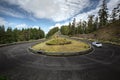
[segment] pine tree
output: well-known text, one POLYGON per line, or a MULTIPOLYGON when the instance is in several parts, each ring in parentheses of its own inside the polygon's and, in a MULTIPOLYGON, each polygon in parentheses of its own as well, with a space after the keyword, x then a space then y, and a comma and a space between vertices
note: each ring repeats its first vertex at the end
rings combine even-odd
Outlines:
POLYGON ((13 36, 13 32, 11 27, 8 27, 6 33, 6 38, 8 43, 14 42, 14 41, 13 38, 14 40, 13 36))
POLYGON ((48 33, 46 37, 47 38, 51 37, 53 35, 60 30, 59 29, 58 27, 55 27, 51 29, 48 33))
POLYGON ((116 19, 116 9, 115 7, 112 11, 112 16, 111 14, 112 21, 113 23, 116 19))
POLYGON ((61 29, 60 30, 63 35, 69 35, 69 30, 70 32, 69 27, 70 26, 61 26, 61 29))
POLYGON ((71 34, 74 35, 75 33, 75 29, 76 19, 74 17, 74 19, 71 26, 71 34))
POLYGON ((16 42, 18 41, 19 31, 16 27, 13 31, 13 41, 16 42))
POLYGON ((5 28, 3 24, 1 27, 0 25, 0 44, 6 43, 5 30, 5 28))
POLYGON ((94 15, 89 15, 88 18, 88 33, 91 33, 92 32, 94 28, 93 23, 93 19, 94 15))
POLYGON ((95 31, 96 30, 99 28, 98 19, 98 17, 95 18, 94 26, 93 30, 95 31))
POLYGON ((87 22, 85 21, 83 21, 82 24, 82 28, 83 34, 87 34, 88 32, 87 26, 87 22))
POLYGON ((69 31, 68 35, 72 35, 72 31, 71 24, 70 21, 68 27, 69 27, 69 31))
POLYGON ((107 23, 108 13, 107 9, 108 11, 107 7, 106 0, 103 0, 103 2, 101 6, 101 8, 98 13, 99 13, 100 26, 102 26, 102 27, 106 25, 107 23))
POLYGON ((79 21, 77 28, 77 32, 78 34, 82 34, 83 32, 82 23, 80 19, 80 23, 79 21))
POLYGON ((116 15, 118 20, 120 20, 120 3, 119 3, 116 8, 116 14, 118 15, 116 15))

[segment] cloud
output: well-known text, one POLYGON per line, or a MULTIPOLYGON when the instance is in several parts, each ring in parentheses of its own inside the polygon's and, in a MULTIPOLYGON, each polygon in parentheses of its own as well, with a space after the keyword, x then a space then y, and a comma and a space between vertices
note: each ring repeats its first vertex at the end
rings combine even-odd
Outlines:
POLYGON ((4 25, 8 22, 6 21, 5 20, 5 19, 1 17, 0 18, 0 25, 4 25))
POLYGON ((49 30, 55 27, 59 27, 59 28, 63 25, 68 25, 70 23, 68 21, 64 23, 57 23, 54 25, 49 27, 49 30))
POLYGON ((120 0, 110 0, 107 4, 107 6, 110 11, 114 8, 117 7, 117 4, 120 4, 120 0))
POLYGON ((107 3, 108 11, 109 9, 108 13, 111 14, 113 9, 116 7, 117 7, 118 4, 120 4, 120 0, 111 0, 107 3))
POLYGON ((39 26, 32 26, 32 28, 40 29, 39 28, 39 26))
POLYGON ((80 21, 81 20, 87 21, 88 19, 88 15, 92 15, 97 16, 98 15, 99 7, 96 7, 98 8, 88 11, 90 12, 85 12, 76 16, 75 19, 76 17, 76 22, 80 21))
POLYGON ((63 25, 59 23, 57 23, 54 25, 49 27, 49 30, 55 27, 59 27, 59 28, 63 25))
POLYGON ((18 12, 17 12, 14 10, 10 8, 7 8, 0 6, 0 13, 1 13, 14 17, 20 18, 24 18, 24 16, 18 12))
POLYGON ((16 28, 20 29, 25 28, 23 29, 31 28, 35 28, 39 29, 39 26, 33 25, 33 26, 25 24, 26 23, 21 24, 15 24, 17 25, 13 24, 15 27, 16 28))
POLYGON ((24 24, 19 24, 14 27, 20 29, 24 28, 28 28, 28 25, 24 24))
POLYGON ((38 18, 42 18, 51 19, 56 22, 57 22, 69 19, 70 17, 75 15, 77 14, 85 8, 89 6, 90 2, 89 0, 73 0, 75 1, 71 0, 5 0, 11 4, 17 5, 21 8, 28 12, 28 13, 32 13, 34 17, 38 18))

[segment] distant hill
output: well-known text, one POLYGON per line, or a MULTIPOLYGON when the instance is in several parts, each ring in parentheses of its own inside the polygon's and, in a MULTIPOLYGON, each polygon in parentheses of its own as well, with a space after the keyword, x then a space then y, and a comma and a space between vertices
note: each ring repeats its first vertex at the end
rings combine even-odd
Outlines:
POLYGON ((116 22, 110 24, 105 27, 103 27, 92 33, 88 34, 83 34, 75 35, 78 37, 91 39, 95 39, 108 41, 120 43, 120 21, 116 21, 116 22))

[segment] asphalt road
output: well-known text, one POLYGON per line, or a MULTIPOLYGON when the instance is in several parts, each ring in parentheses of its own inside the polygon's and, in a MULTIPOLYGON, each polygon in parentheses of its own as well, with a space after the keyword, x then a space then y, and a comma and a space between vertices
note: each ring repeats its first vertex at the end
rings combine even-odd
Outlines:
POLYGON ((49 56, 34 54, 30 52, 29 53, 28 47, 36 43, 34 42, 30 42, 32 43, 27 43, 14 45, 2 47, 0 47, 0 75, 8 76, 6 77, 10 80, 120 80, 120 46, 113 45, 109 44, 103 44, 103 47, 101 48, 95 48, 91 53, 84 55, 75 56, 63 57, 59 57, 49 56))

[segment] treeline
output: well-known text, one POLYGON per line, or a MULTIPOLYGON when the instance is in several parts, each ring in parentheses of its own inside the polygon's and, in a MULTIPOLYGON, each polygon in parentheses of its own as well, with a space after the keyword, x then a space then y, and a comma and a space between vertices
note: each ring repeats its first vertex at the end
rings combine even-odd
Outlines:
POLYGON ((32 28, 25 29, 23 28, 22 30, 16 29, 18 28, 13 29, 10 27, 9 26, 6 30, 4 26, 5 25, 1 26, 0 27, 0 44, 10 43, 14 42, 23 41, 33 40, 40 39, 45 37, 45 35, 44 31, 39 28, 40 29, 32 28))
POLYGON ((50 29, 46 36, 46 38, 48 38, 60 30, 59 29, 58 27, 53 27, 55 28, 50 29))
MULTIPOLYGON (((113 9, 111 14, 108 14, 108 10, 106 2, 105 1, 107 0, 103 0, 103 2, 101 6, 101 7, 98 12, 98 16, 92 15, 88 15, 88 19, 87 21, 83 21, 81 20, 78 22, 77 23, 75 17, 73 21, 68 24, 70 25, 65 25, 61 26, 61 28, 59 29, 63 35, 68 35, 70 36, 78 34, 87 34, 95 31, 103 27, 105 27, 112 23, 113 23, 119 20, 120 22, 120 3, 113 9)), ((49 34, 50 33, 54 33, 54 27, 52 31, 52 28, 49 33, 48 31, 48 36, 49 34)))

